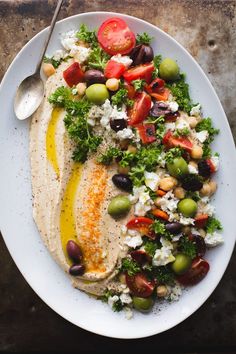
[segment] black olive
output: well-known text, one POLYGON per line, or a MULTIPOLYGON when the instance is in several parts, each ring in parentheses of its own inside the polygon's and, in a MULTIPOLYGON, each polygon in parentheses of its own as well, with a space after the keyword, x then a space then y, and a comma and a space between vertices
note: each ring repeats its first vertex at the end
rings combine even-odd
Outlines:
POLYGON ((70 275, 75 276, 80 276, 84 274, 85 270, 85 266, 82 264, 75 264, 71 266, 69 270, 70 275))
POLYGON ((122 130, 127 127, 127 121, 124 119, 115 119, 110 121, 110 125, 111 129, 112 129, 116 132, 119 132, 117 131, 122 130))
POLYGON ((211 173, 211 169, 209 165, 206 160, 202 160, 198 162, 198 167, 199 175, 206 178, 210 177, 211 173))
POLYGON ((172 234, 176 235, 176 234, 180 233, 182 226, 182 224, 178 222, 172 222, 174 223, 169 223, 165 225, 167 231, 168 231, 172 234))
POLYGON ((84 79, 88 85, 91 85, 95 83, 105 83, 106 80, 104 74, 100 71, 95 69, 91 69, 87 71, 86 71, 84 75, 84 79))
POLYGON ((163 102, 155 102, 150 112, 150 115, 154 117, 164 116, 169 115, 172 113, 168 106, 168 105, 163 102))
POLYGON ((112 180, 115 186, 118 188, 127 192, 131 192, 133 187, 132 184, 132 182, 128 176, 124 174, 115 174, 114 176, 113 174, 112 180))
POLYGON ((192 234, 190 237, 190 238, 195 245, 196 246, 197 254, 198 257, 203 257, 206 251, 206 244, 203 238, 199 235, 192 234))
POLYGON ((153 50, 150 46, 141 44, 135 47, 131 53, 131 55, 130 56, 133 61, 133 65, 137 65, 149 62, 153 60, 154 55, 153 50))
POLYGON ((181 178, 182 186, 185 190, 193 192, 199 191, 203 186, 203 184, 199 176, 195 174, 188 174, 186 175, 185 175, 181 178))

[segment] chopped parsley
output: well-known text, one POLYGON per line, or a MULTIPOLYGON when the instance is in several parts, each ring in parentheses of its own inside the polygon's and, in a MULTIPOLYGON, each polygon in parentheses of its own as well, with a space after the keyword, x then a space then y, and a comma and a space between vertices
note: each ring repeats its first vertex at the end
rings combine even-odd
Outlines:
POLYGON ((141 269, 139 265, 133 260, 130 258, 126 258, 122 259, 122 264, 120 270, 121 272, 125 272, 130 276, 132 276, 136 274, 141 271, 141 269))
POLYGON ((165 266, 159 266, 161 267, 154 268, 154 270, 155 276, 159 283, 162 284, 170 284, 170 285, 174 283, 174 274, 170 268, 171 267, 165 266))
POLYGON ((192 259, 193 259, 197 256, 197 252, 196 245, 185 236, 184 236, 180 238, 179 243, 179 250, 183 253, 188 256, 192 259))
POLYGON ((91 48, 97 47, 99 46, 97 38, 96 31, 95 30, 91 31, 88 28, 85 24, 81 24, 80 29, 76 34, 77 38, 89 44, 91 48))
POLYGON ((160 55, 158 55, 154 57, 153 61, 155 68, 152 74, 152 79, 154 79, 158 77, 159 70, 159 66, 162 60, 162 56, 160 55))
POLYGON ((59 65, 63 62, 61 61, 66 61, 66 60, 71 57, 68 56, 64 58, 59 58, 61 59, 57 60, 52 57, 50 57, 44 56, 43 62, 45 63, 49 63, 52 64, 55 69, 59 67, 59 65))
POLYGON ((215 134, 216 136, 219 132, 219 129, 215 129, 213 126, 211 118, 210 119, 209 117, 204 119, 197 124, 196 128, 195 128, 197 132, 203 131, 207 131, 209 135, 209 136, 206 141, 207 144, 209 144, 213 141, 215 134))
POLYGON ((88 64, 89 68, 100 70, 104 70, 106 64, 110 58, 110 57, 99 45, 98 47, 94 47, 91 52, 88 59, 88 64))
POLYGON ((165 224, 159 220, 155 220, 153 224, 152 223, 151 228, 155 233, 156 234, 160 236, 162 236, 168 239, 169 240, 171 240, 171 236, 170 232, 166 229, 165 224))
POLYGON ((142 91, 146 83, 146 81, 142 79, 137 79, 132 81, 132 85, 134 86, 135 91, 142 91))
MULTIPOLYGON (((108 303, 108 299, 113 296, 116 295, 116 294, 111 291, 107 289, 103 295, 103 296, 100 297, 100 300, 103 302, 108 303)), ((119 299, 113 303, 112 310, 115 312, 120 312, 123 308, 124 306, 121 301, 119 297, 119 299)))
POLYGON ((65 107, 71 99, 72 95, 71 89, 70 89, 66 87, 62 86, 58 88, 57 88, 55 92, 49 96, 48 100, 50 104, 53 104, 54 106, 61 107, 65 107))
POLYGON ((185 80, 185 76, 182 72, 182 74, 180 74, 179 79, 176 80, 172 83, 170 83, 166 84, 166 88, 167 87, 171 90, 172 94, 174 97, 179 106, 179 110, 180 109, 188 113, 189 113, 191 109, 193 106, 192 101, 189 94, 189 86, 186 82, 185 80))
POLYGON ((114 312, 120 312, 123 308, 124 306, 121 301, 120 298, 118 300, 114 302, 112 308, 114 312))
POLYGON ((106 165, 110 165, 113 161, 116 158, 122 156, 122 151, 119 149, 115 147, 109 147, 105 152, 98 157, 97 161, 102 164, 106 165))
POLYGON ((141 34, 137 34, 136 40, 136 44, 138 45, 141 44, 150 45, 151 41, 152 41, 153 37, 152 37, 147 33, 145 32, 141 34))
POLYGON ((182 149, 178 147, 173 148, 169 149, 167 153, 166 152, 165 157, 166 163, 173 163, 173 160, 178 157, 181 157, 182 155, 182 149))
POLYGON ((144 248, 147 253, 152 257, 154 256, 155 252, 159 247, 158 247, 157 243, 153 242, 154 241, 147 240, 144 244, 144 248))
POLYGON ((124 104, 129 107, 131 107, 133 105, 134 101, 129 99, 128 96, 128 91, 124 88, 120 88, 111 98, 112 104, 118 106, 116 107, 120 107, 124 104))
POLYGON ((217 230, 222 231, 220 230, 224 230, 223 229, 221 222, 217 219, 213 217, 209 217, 206 225, 206 229, 207 233, 212 234, 217 230))
POLYGON ((173 135, 176 137, 187 136, 190 134, 190 130, 186 127, 182 129, 176 129, 173 135))
POLYGON ((199 194, 199 192, 193 192, 189 191, 186 193, 186 197, 184 198, 189 198, 195 200, 193 201, 198 202, 200 199, 201 201, 201 198, 199 194))

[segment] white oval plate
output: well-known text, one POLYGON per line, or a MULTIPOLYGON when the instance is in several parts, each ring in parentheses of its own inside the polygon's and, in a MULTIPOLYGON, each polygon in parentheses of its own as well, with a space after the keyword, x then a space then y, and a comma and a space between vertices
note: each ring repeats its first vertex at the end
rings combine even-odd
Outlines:
POLYGON ((0 89, 0 104, 1 110, 0 131, 0 228, 7 246, 17 266, 27 281, 37 294, 55 311, 63 317, 78 326, 95 333, 118 338, 140 338, 160 333, 176 325, 188 317, 202 305, 213 291, 219 282, 227 266, 234 246, 235 238, 234 217, 236 194, 236 169, 235 148, 227 119, 217 96, 208 79, 199 66, 183 47, 168 35, 151 24, 136 18, 120 14, 105 12, 94 12, 74 16, 63 20, 57 23, 48 51, 50 55, 60 47, 59 37, 60 33, 73 29, 77 29, 81 23, 85 23, 92 28, 96 28, 106 19, 112 16, 117 16, 126 20, 132 30, 139 33, 145 31, 155 38, 153 42, 154 52, 176 59, 182 71, 186 73, 194 101, 202 103, 204 115, 212 117, 215 125, 222 130, 214 145, 214 149, 220 153, 221 159, 221 167, 217 177, 219 186, 214 203, 217 209, 217 214, 223 223, 225 244, 207 253, 207 258, 210 263, 211 269, 206 278, 196 286, 189 289, 178 301, 152 313, 145 315, 136 312, 132 320, 125 319, 124 313, 113 313, 107 305, 96 300, 77 290, 73 289, 66 275, 54 261, 44 246, 32 218, 32 203, 28 146, 29 136, 29 121, 21 122, 16 119, 13 110, 13 100, 16 89, 21 80, 34 71, 39 53, 45 38, 46 29, 39 33, 21 50, 9 68, 2 82, 0 89))

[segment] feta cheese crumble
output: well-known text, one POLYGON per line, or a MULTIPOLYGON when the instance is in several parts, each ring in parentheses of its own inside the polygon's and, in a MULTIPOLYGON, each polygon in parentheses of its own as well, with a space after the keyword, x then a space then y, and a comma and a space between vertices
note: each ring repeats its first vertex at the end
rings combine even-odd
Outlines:
POLYGON ((194 225, 195 219, 187 217, 184 217, 184 216, 180 214, 180 217, 179 222, 184 225, 194 225))
POLYGON ((212 234, 207 233, 206 237, 204 238, 205 244, 206 242, 207 247, 214 247, 219 245, 223 243, 224 242, 223 238, 221 234, 215 231, 216 232, 212 232, 214 233, 212 234))
POLYGON ((174 101, 170 101, 172 102, 168 102, 168 106, 172 113, 174 113, 178 111, 179 107, 178 103, 174 101))
POLYGON ((131 139, 135 136, 131 128, 124 128, 123 130, 119 130, 116 134, 116 135, 119 140, 131 139))
POLYGON ((175 129, 175 123, 173 122, 169 122, 165 123, 165 126, 166 130, 174 131, 175 129))
POLYGON ((179 117, 176 121, 175 125, 176 129, 181 130, 186 129, 184 128, 190 129, 190 125, 189 124, 184 118, 180 117, 179 117))
POLYGON ((157 174, 153 172, 149 172, 145 171, 144 173, 145 181, 145 185, 151 189, 152 191, 156 191, 158 189, 158 185, 160 180, 160 178, 157 174))
POLYGON ((166 300, 173 301, 178 301, 180 296, 182 295, 182 286, 181 288, 180 284, 176 283, 175 284, 174 286, 167 286, 168 293, 167 294, 165 297, 166 300))
POLYGON ((134 214, 137 216, 144 216, 146 212, 150 210, 153 203, 153 202, 150 197, 147 189, 146 186, 142 186, 140 187, 134 187, 133 190, 133 195, 129 195, 129 199, 134 206, 134 214))
POLYGON ((108 305, 112 308, 115 302, 117 302, 119 299, 120 298, 116 295, 108 297, 108 305))
POLYGON ((194 174, 198 174, 198 170, 195 168, 197 167, 195 167, 190 164, 188 164, 188 167, 189 173, 194 174))
POLYGON ((124 65, 127 68, 132 64, 133 60, 128 56, 124 55, 122 56, 121 54, 117 54, 117 55, 111 57, 111 60, 113 60, 124 65))
POLYGON ((78 37, 77 39, 76 34, 77 32, 72 30, 72 31, 67 32, 62 34, 61 39, 61 43, 64 48, 68 51, 71 56, 75 56, 76 60, 80 63, 81 63, 85 62, 88 58, 92 49, 81 46, 78 45, 78 37))
POLYGON ((219 156, 215 155, 211 157, 211 160, 215 168, 215 171, 217 171, 219 167, 219 156))
POLYGON ((130 295, 125 293, 123 293, 120 295, 120 299, 123 305, 124 304, 130 304, 132 303, 132 299, 130 295))
POLYGON ((201 105, 199 104, 193 107, 192 108, 190 112, 190 116, 199 116, 200 114, 201 109, 201 105))
POLYGON ((177 208, 177 205, 179 201, 174 195, 172 191, 169 191, 163 196, 159 202, 161 209, 168 213, 170 212, 174 212, 177 208))
POLYGON ((208 137, 209 135, 208 131, 204 130, 203 131, 197 132, 195 135, 198 140, 202 143, 204 143, 208 137))
POLYGON ((156 250, 152 261, 153 266, 163 266, 175 260, 175 258, 172 253, 173 247, 172 243, 164 238, 162 236, 160 239, 162 246, 161 248, 156 250))

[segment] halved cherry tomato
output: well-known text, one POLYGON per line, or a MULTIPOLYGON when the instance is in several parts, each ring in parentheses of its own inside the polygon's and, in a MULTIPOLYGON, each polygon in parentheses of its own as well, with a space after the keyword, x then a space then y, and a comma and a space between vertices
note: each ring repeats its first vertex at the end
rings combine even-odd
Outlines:
POLYGON ((125 71, 126 69, 125 65, 114 60, 109 60, 106 65, 104 70, 104 74, 106 78, 115 78, 119 79, 125 71))
POLYGON ((122 54, 126 54, 130 52, 134 48, 136 41, 134 33, 130 29, 125 21, 119 18, 113 17, 103 22, 98 31, 98 41, 104 51, 111 55, 115 55, 119 53, 122 54))
POLYGON ((129 119, 128 124, 132 126, 134 126, 142 122, 148 115, 151 108, 151 98, 147 93, 143 92, 137 94, 133 107, 128 111, 128 115, 129 119))
POLYGON ((166 192, 160 189, 158 189, 156 193, 157 193, 158 196, 163 197, 166 193, 166 192))
POLYGON ((150 232, 150 225, 152 225, 154 221, 152 219, 145 217, 143 217, 139 216, 141 217, 136 217, 130 220, 126 225, 127 228, 130 229, 138 230, 141 234, 146 235, 148 235, 150 232))
POLYGON ((148 253, 143 250, 138 249, 140 250, 135 250, 130 252, 131 257, 140 265, 143 265, 151 261, 151 258, 148 253))
POLYGON ((217 172, 216 171, 216 170, 215 166, 212 161, 211 159, 206 159, 206 161, 208 165, 210 168, 211 173, 217 172))
POLYGON ((191 152, 193 146, 192 142, 188 139, 183 137, 174 137, 171 131, 170 130, 164 135, 163 140, 163 144, 167 147, 169 148, 178 147, 182 148, 188 152, 191 152))
POLYGON ((148 84, 151 80, 153 71, 154 71, 154 64, 152 63, 146 63, 148 64, 143 64, 139 65, 127 70, 123 75, 124 79, 129 82, 130 82, 137 79, 144 79, 148 84))
POLYGON ((190 268, 187 272, 182 275, 177 277, 177 280, 182 284, 186 286, 193 285, 194 285, 201 281, 207 274, 210 268, 209 263, 205 260, 199 257, 196 257, 192 262, 192 264, 190 268))
POLYGON ((197 216, 196 215, 194 225, 199 228, 203 228, 205 227, 209 216, 206 214, 201 214, 197 216))
POLYGON ((135 97, 136 93, 136 92, 133 85, 132 85, 126 81, 124 81, 124 87, 127 91, 128 93, 128 97, 129 99, 133 99, 135 97))
POLYGON ((63 70, 63 77, 67 84, 71 87, 78 84, 78 83, 83 81, 84 75, 84 73, 81 68, 79 63, 78 62, 74 62, 73 64, 68 67, 64 72, 63 70))
POLYGON ((133 276, 128 276, 130 275, 126 274, 126 283, 130 290, 133 295, 145 298, 151 296, 154 290, 155 286, 155 282, 153 281, 148 280, 148 279, 144 273, 137 273, 137 274, 133 276))
POLYGON ((145 87, 146 91, 151 94, 152 93, 159 93, 162 88, 164 87, 165 81, 159 78, 157 78, 153 80, 150 84, 145 87))
POLYGON ((170 90, 167 88, 163 88, 157 93, 151 93, 150 95, 156 99, 156 100, 161 101, 167 101, 170 93, 170 90))
POLYGON ((162 209, 155 208, 157 209, 153 209, 152 212, 152 214, 158 218, 160 218, 160 219, 168 221, 169 220, 169 216, 166 212, 161 210, 162 209))
POLYGON ((155 125, 153 124, 143 124, 138 126, 138 131, 143 144, 151 143, 155 141, 156 139, 155 129, 155 125))

